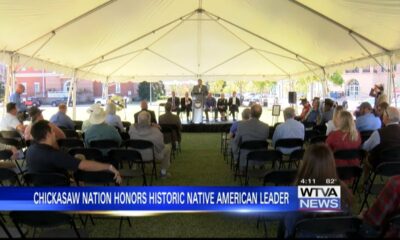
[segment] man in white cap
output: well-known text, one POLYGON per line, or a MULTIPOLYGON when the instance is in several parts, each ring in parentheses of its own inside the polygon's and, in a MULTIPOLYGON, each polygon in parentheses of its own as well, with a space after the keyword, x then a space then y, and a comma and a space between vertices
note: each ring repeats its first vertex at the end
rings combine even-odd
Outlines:
MULTIPOLYGON (((141 111, 138 116, 138 123, 134 124, 130 127, 129 134, 131 139, 144 140, 152 142, 154 145, 154 152, 156 160, 161 162, 161 177, 164 178, 168 176, 167 171, 170 164, 171 147, 171 143, 167 144, 164 144, 164 139, 163 135, 159 129, 159 128, 151 126, 151 117, 149 113, 145 111, 141 111)), ((145 149, 147 150, 140 150, 143 160, 144 161, 148 161, 152 160, 152 154, 153 154, 151 150, 145 149)))
POLYGON ((99 106, 94 106, 92 110, 91 114, 89 118, 89 122, 91 126, 86 130, 84 138, 86 146, 89 146, 91 141, 98 140, 112 140, 116 142, 120 145, 122 141, 121 137, 116 128, 105 123, 106 115, 106 111, 105 113, 104 109, 99 106))

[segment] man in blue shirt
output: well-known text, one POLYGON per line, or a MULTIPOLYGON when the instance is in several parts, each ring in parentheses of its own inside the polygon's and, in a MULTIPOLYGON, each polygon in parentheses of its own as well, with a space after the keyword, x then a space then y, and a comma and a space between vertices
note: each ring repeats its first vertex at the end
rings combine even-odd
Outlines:
POLYGON ((359 110, 360 115, 356 120, 356 126, 357 130, 361 132, 364 131, 373 131, 378 129, 381 128, 381 120, 372 113, 372 108, 371 104, 367 102, 363 102, 359 107, 360 111, 359 110))
POLYGON ((74 124, 70 117, 66 115, 67 110, 67 106, 63 103, 58 106, 59 110, 59 111, 50 118, 50 122, 58 126, 59 127, 63 127, 69 129, 74 130, 75 128, 74 124))
POLYGON ((205 109, 206 119, 207 123, 209 121, 209 117, 208 113, 209 111, 214 112, 214 121, 218 120, 217 119, 217 115, 218 111, 216 107, 216 100, 213 96, 212 98, 212 94, 209 92, 205 102, 205 109))
POLYGON ((21 95, 25 90, 25 89, 24 85, 20 84, 19 83, 15 91, 10 97, 9 102, 12 102, 16 104, 17 110, 19 112, 25 112, 27 109, 25 105, 21 101, 21 95))
MULTIPOLYGON (((275 146, 275 144, 279 139, 283 139, 294 138, 304 139, 305 132, 304 125, 298 121, 294 120, 295 115, 295 111, 293 108, 289 107, 283 111, 285 122, 277 126, 274 132, 272 140, 272 145, 275 146)), ((284 154, 289 154, 299 148, 278 148, 278 150, 282 152, 284 154)))

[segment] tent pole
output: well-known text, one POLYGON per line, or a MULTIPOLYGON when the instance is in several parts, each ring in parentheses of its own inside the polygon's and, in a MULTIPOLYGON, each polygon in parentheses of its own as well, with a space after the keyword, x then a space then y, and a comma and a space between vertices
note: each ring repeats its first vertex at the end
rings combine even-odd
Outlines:
POLYGON ((223 21, 239 29, 264 41, 281 49, 305 60, 309 62, 313 63, 313 65, 317 65, 317 66, 321 67, 323 66, 319 64, 287 48, 281 45, 253 32, 230 21, 223 18, 210 12, 206 11, 208 14, 216 18, 219 20, 223 21))
POLYGON ((150 97, 149 95, 150 101, 150 105, 152 102, 152 86, 151 81, 149 85, 150 89, 150 97))
POLYGON ((394 67, 394 54, 391 54, 389 57, 390 68, 389 69, 389 80, 390 84, 388 84, 388 87, 390 86, 392 88, 388 88, 388 98, 389 104, 391 103, 392 96, 391 96, 393 92, 394 103, 395 101, 395 105, 397 108, 397 103, 396 88, 395 81, 394 76, 395 78, 394 67))
POLYGON ((106 82, 102 83, 103 88, 102 91, 102 98, 108 99, 108 92, 109 80, 109 76, 106 77, 106 82))
POLYGON ((389 52, 389 50, 375 42, 368 38, 364 36, 357 32, 355 32, 351 29, 328 17, 329 16, 324 15, 317 11, 301 3, 296 0, 287 0, 290 2, 312 13, 337 26, 350 33, 352 33, 366 41, 371 44, 377 47, 386 52, 389 52))
POLYGON ((76 120, 76 104, 77 88, 76 90, 77 86, 77 69, 75 69, 73 75, 72 89, 73 91, 72 93, 73 97, 72 95, 73 105, 73 120, 76 120))
POLYGON ((9 55, 10 57, 10 64, 8 65, 6 78, 5 93, 4 97, 4 101, 3 108, 4 106, 3 115, 4 115, 6 111, 6 106, 9 101, 9 99, 11 92, 12 75, 13 69, 14 59, 14 55, 10 53, 9 55))

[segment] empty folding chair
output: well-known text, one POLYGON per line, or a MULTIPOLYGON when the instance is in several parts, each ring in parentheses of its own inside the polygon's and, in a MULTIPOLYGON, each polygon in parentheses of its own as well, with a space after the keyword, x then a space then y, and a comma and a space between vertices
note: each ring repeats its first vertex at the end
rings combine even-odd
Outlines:
POLYGON ((305 151, 304 149, 296 149, 298 150, 294 150, 289 156, 289 161, 288 159, 289 167, 290 170, 293 163, 297 168, 299 166, 300 162, 303 158, 305 151))
POLYGON ((347 181, 353 180, 351 184, 351 188, 354 194, 356 192, 359 181, 362 174, 363 170, 361 167, 357 166, 341 166, 343 167, 338 167, 336 168, 339 179, 346 182, 347 181))
POLYGON ((310 144, 325 143, 325 142, 327 138, 327 136, 325 135, 319 135, 317 136, 311 137, 309 141, 310 144))
POLYGON ((151 164, 152 166, 150 185, 152 185, 153 179, 153 175, 157 181, 157 178, 158 180, 157 173, 156 162, 154 150, 154 145, 152 142, 144 140, 139 140, 135 139, 133 140, 129 140, 125 142, 125 145, 127 149, 131 149, 138 150, 141 154, 146 150, 150 152, 152 157, 149 160, 143 159, 143 154, 142 156, 143 162, 146 164, 151 164))
MULTIPOLYGON (((275 150, 279 150, 279 148, 281 148, 296 149, 294 148, 302 149, 303 147, 304 142, 303 139, 297 138, 286 138, 284 139, 280 139, 276 141, 275 146, 275 150)), ((285 162, 289 162, 283 158, 285 157, 282 157, 282 159, 280 163, 279 164, 279 169, 283 166, 285 162)))
POLYGON ((249 185, 249 178, 253 178, 262 179, 269 170, 265 165, 269 163, 271 164, 271 168, 275 168, 275 163, 280 161, 282 155, 279 151, 273 150, 264 150, 262 151, 254 151, 247 154, 247 157, 245 173, 244 175, 245 179, 245 186, 249 185), (257 166, 254 168, 248 165, 253 165, 257 166))
MULTIPOLYGON (((142 177, 143 181, 143 186, 147 186, 147 181, 144 167, 144 163, 141 156, 140 152, 137 151, 132 149, 114 149, 109 151, 109 157, 114 160, 114 161, 119 163, 119 171, 121 175, 124 179, 126 178, 128 179, 138 177, 142 177), (126 165, 128 165, 128 169, 125 168, 126 165)), ((129 181, 128 184, 129 186, 129 181)))
POLYGON ((62 129, 62 130, 64 133, 66 137, 66 138, 70 138, 81 139, 80 135, 74 130, 68 129, 62 129))
POLYGON ((84 146, 84 144, 82 140, 73 138, 68 138, 64 139, 59 139, 58 142, 57 140, 59 148, 65 152, 68 152, 70 149, 75 148, 83 148, 84 146))

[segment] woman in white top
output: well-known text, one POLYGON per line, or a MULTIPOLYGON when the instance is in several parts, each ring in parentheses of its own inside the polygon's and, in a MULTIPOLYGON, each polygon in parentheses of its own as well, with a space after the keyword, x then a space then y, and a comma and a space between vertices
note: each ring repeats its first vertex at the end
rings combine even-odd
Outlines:
POLYGON ((326 136, 328 136, 330 132, 337 130, 338 123, 340 112, 343 112, 341 111, 346 110, 342 107, 344 106, 337 106, 334 111, 332 120, 328 121, 326 124, 327 128, 326 132, 326 136))
POLYGON ((109 102, 106 107, 106 112, 107 114, 105 122, 109 125, 113 126, 118 128, 120 132, 124 132, 124 128, 121 119, 117 114, 116 116, 116 106, 113 102, 109 102))

